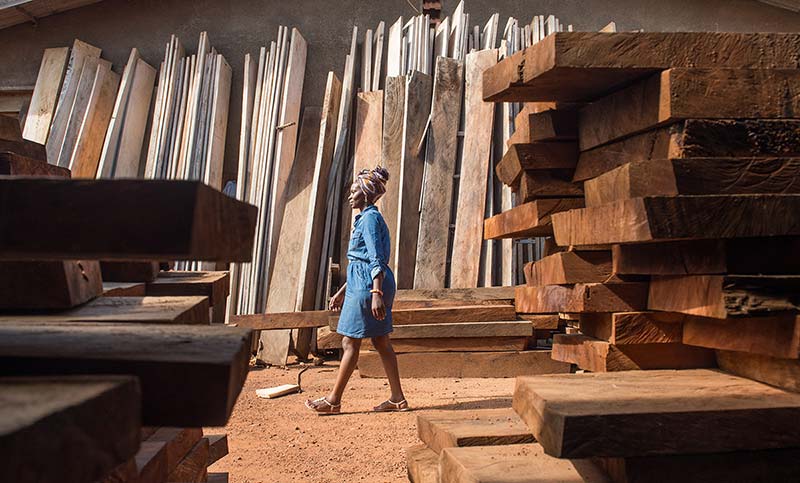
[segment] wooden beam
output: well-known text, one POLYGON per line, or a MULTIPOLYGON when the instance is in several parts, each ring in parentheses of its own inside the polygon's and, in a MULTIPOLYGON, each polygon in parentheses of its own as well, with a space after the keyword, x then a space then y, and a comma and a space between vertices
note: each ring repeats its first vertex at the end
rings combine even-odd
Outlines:
POLYGON ((155 280, 160 271, 160 266, 159 262, 140 261, 100 261, 103 281, 118 282, 151 282, 155 280))
POLYGON ((516 312, 513 305, 466 305, 460 306, 405 309, 396 309, 392 311, 393 325, 406 325, 440 323, 487 322, 509 320, 514 320, 516 312))
POLYGON ((542 199, 525 203, 499 214, 484 220, 484 239, 523 238, 552 235, 551 214, 583 207, 585 202, 580 198, 566 198, 564 199, 542 199))
POLYGON ((203 296, 208 297, 210 306, 215 306, 219 304, 225 304, 229 292, 230 280, 229 271, 204 272, 172 271, 166 271, 159 274, 158 278, 147 284, 147 296, 203 296))
POLYGON ((553 254, 545 257, 535 262, 531 262, 525 265, 526 281, 528 286, 538 286, 562 284, 570 284, 594 282, 599 283, 607 281, 611 275, 611 251, 568 251, 553 254))
POLYGON ((103 294, 103 285, 99 262, 91 260, 78 261, 70 260, 68 261, 19 262, 11 261, 0 261, 0 309, 65 309, 74 307, 87 302, 103 294))
POLYGON ((688 317, 684 323, 683 336, 683 342, 690 345, 730 351, 745 352, 786 359, 797 359, 800 355, 800 320, 793 312, 769 317, 739 317, 722 320, 696 317, 688 317))
POLYGON ((507 337, 528 337, 533 335, 533 327, 528 321, 489 321, 483 322, 437 323, 404 325, 394 325, 393 338, 402 339, 441 338, 451 337, 468 338, 507 337))
POLYGON ((329 323, 329 318, 335 314, 335 312, 327 311, 311 311, 255 314, 230 316, 230 324, 245 328, 249 328, 255 330, 269 330, 284 329, 307 328, 326 327, 329 323))
POLYGON ((534 113, 529 116, 529 125, 531 142, 560 141, 573 141, 578 139, 578 109, 550 109, 538 113, 534 113))
POLYGON ((135 458, 135 462, 137 471, 137 477, 142 481, 166 481, 167 475, 167 443, 143 440, 137 453, 135 458))
MULTIPOLYGON (((393 349, 396 353, 422 353, 431 352, 435 353, 452 352, 517 352, 527 350, 530 337, 497 337, 493 336, 480 338, 472 337, 413 338, 397 338, 393 335, 391 340, 393 349)), ((375 350, 371 340, 365 340, 362 345, 362 350, 375 350)))
POLYGON ((571 313, 594 312, 619 312, 647 310, 648 283, 638 282, 625 282, 623 283, 581 283, 573 286, 551 285, 534 287, 528 286, 517 286, 515 304, 518 312, 527 313, 571 313))
MULTIPOLYGON (((0 175, 7 176, 38 176, 59 177, 70 178, 70 172, 68 169, 52 165, 45 161, 12 152, 0 152, 0 175)), ((2 144, 0 140, 0 149, 3 149, 2 144)))
POLYGON ((519 203, 525 203, 545 198, 583 198, 584 193, 582 184, 572 182, 573 170, 549 170, 547 171, 526 171, 522 173, 517 190, 517 199, 519 203))
POLYGON ((505 153, 495 169, 498 179, 506 185, 513 186, 517 184, 524 171, 544 171, 553 169, 564 170, 571 170, 575 168, 578 157, 577 143, 571 142, 534 142, 527 144, 512 144, 505 153))
POLYGON ((70 49, 66 47, 45 49, 34 89, 22 131, 22 137, 27 140, 35 142, 42 145, 46 143, 49 134, 51 123, 56 107, 69 56, 70 49))
POLYGON ((103 297, 145 297, 145 283, 139 282, 102 282, 103 297))
POLYGON ((600 456, 619 457, 773 449, 796 446, 800 435, 792 423, 800 411, 800 394, 791 393, 756 382, 708 369, 696 369, 680 371, 634 371, 598 374, 576 374, 542 377, 518 377, 513 402, 513 407, 549 454, 559 458, 579 458, 600 456), (636 438, 636 434, 649 434, 647 438, 636 438))
POLYGON ((164 451, 165 468, 164 469, 165 477, 174 471, 175 469, 196 444, 203 438, 203 432, 202 428, 191 428, 163 427, 158 429, 154 433, 147 438, 145 442, 160 444, 165 444, 164 451))
POLYGON ((687 316, 681 314, 658 312, 619 312, 617 313, 590 313, 580 314, 580 331, 587 336, 618 345, 682 343, 682 325, 687 316))
POLYGON ((167 479, 168 482, 202 482, 207 481, 207 471, 209 456, 209 440, 206 438, 201 438, 178 464, 173 471, 168 474, 167 479))
POLYGON ((415 483, 435 483, 439 482, 439 456, 426 445, 423 444, 414 446, 405 449, 406 460, 406 464, 409 481, 415 483))
POLYGON ((788 359, 771 357, 759 354, 721 350, 716 350, 717 362, 721 370, 740 376, 758 381, 794 392, 800 392, 800 362, 796 359, 788 359))
POLYGON ((522 444, 535 442, 534 437, 516 413, 510 408, 499 408, 497 409, 486 409, 455 411, 437 411, 417 416, 417 430, 419 439, 433 451, 438 454, 445 448, 476 446, 490 446, 522 444))
POLYGON ((227 434, 208 435, 209 445, 209 455, 208 466, 214 463, 229 454, 227 434))

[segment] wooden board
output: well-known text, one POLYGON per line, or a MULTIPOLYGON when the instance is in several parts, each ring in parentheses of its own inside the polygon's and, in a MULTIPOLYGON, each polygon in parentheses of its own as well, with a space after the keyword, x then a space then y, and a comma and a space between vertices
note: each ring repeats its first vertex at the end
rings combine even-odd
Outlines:
POLYGON ((410 447, 405 449, 406 459, 407 475, 410 483, 439 483, 439 478, 438 474, 439 464, 438 465, 439 456, 425 445, 423 444, 410 447))
POLYGON ((517 311, 523 313, 562 313, 638 311, 647 309, 648 284, 640 282, 625 282, 623 283, 581 283, 574 286, 551 285, 534 287, 530 286, 517 286, 515 302, 517 311))
POLYGON ((97 261, 90 260, 70 261, 19 262, 11 261, 0 262, 0 309, 62 309, 71 308, 89 301, 103 294, 103 289, 100 266, 97 261))
POLYGON ((377 90, 358 93, 356 97, 356 105, 354 159, 352 179, 356 178, 357 174, 363 169, 373 169, 380 163, 381 155, 381 146, 383 127, 383 91, 377 90))
POLYGON ((108 297, 144 297, 146 292, 146 284, 142 282, 103 282, 102 284, 103 296, 108 297))
MULTIPOLYGON (((213 89, 209 117, 210 123, 208 127, 205 166, 204 182, 215 189, 223 190, 223 173, 224 153, 226 141, 232 75, 232 71, 230 66, 222 55, 216 55, 215 75, 213 81, 213 89)), ((302 80, 299 83, 302 90, 302 80)), ((291 81, 297 82, 295 78, 291 81)))
POLYGON ((50 129, 51 121, 55 111, 59 93, 69 57, 69 47, 45 49, 43 55, 36 82, 30 102, 22 131, 22 137, 27 140, 42 144, 46 143, 50 129))
POLYGON ((659 312, 619 312, 617 313, 593 313, 580 314, 580 331, 587 336, 618 345, 682 343, 682 325, 687 316, 679 314, 659 312))
POLYGON ((0 444, 4 449, 4 463, 0 468, 0 480, 5 481, 54 481, 74 483, 99 480, 116 467, 135 455, 139 446, 140 414, 141 409, 139 385, 134 377, 126 376, 108 376, 96 377, 79 376, 75 377, 0 378, 0 392, 3 396, 2 413, 3 425, 0 435, 0 444))
POLYGON ((584 151, 603 144, 680 120, 694 118, 730 119, 734 118, 749 119, 791 118, 800 106, 797 100, 800 89, 800 78, 795 70, 761 69, 739 70, 735 69, 675 68, 654 75, 588 105, 580 110, 579 137, 580 150, 584 151))
POLYGON ((533 113, 529 115, 529 129, 531 142, 556 141, 570 141, 578 139, 578 109, 550 109, 537 113, 533 113))
MULTIPOLYGON (((385 85, 383 105, 384 109, 381 164, 394 178, 387 183, 386 192, 378 202, 378 206, 386 222, 393 245, 392 249, 396 248, 399 202, 401 184, 395 180, 400 180, 404 126, 404 116, 406 101, 406 76, 387 76, 385 85)), ((393 271, 396 267, 395 257, 391 256, 389 262, 389 266, 393 271)))
POLYGON ((533 335, 533 327, 528 321, 493 321, 485 322, 437 323, 404 325, 394 324, 391 338, 404 339, 435 338, 457 337, 462 338, 511 337, 528 337, 533 335))
POLYGON ((224 305, 229 294, 230 278, 229 272, 225 271, 207 272, 166 271, 159 274, 158 278, 147 284, 147 296, 203 296, 208 297, 210 306, 224 305))
POLYGON ((45 161, 14 153, 15 152, 0 152, 0 175, 5 176, 33 176, 70 177, 70 173, 67 169, 49 164, 45 161))
POLYGON ((160 271, 160 266, 159 262, 133 261, 100 261, 103 281, 112 282, 151 282, 155 280, 160 271))
POLYGON ((757 354, 720 350, 716 350, 717 362, 721 370, 740 376, 759 381, 794 392, 800 392, 800 362, 796 359, 789 359, 775 358, 757 354))
POLYGON ((248 328, 256 330, 265 330, 307 328, 325 327, 328 326, 330 317, 336 313, 324 310, 322 311, 311 311, 257 314, 241 315, 230 316, 230 324, 240 327, 248 328))
POLYGON ((163 427, 158 429, 154 433, 147 438, 145 442, 164 444, 165 476, 173 472, 179 464, 197 443, 201 441, 203 437, 203 432, 202 428, 191 428, 163 427))
POLYGON ((98 66, 88 103, 86 113, 70 158, 70 167, 73 178, 95 178, 102 151, 103 141, 114 106, 120 76, 112 71, 109 63, 106 69, 102 63, 98 66))
POLYGON ((526 285, 531 286, 539 286, 561 284, 570 284, 594 282, 599 283, 607 281, 611 275, 611 251, 568 251, 553 254, 545 257, 535 262, 529 262, 525 267, 526 285))
POLYGON ((520 178, 519 185, 516 191, 518 203, 524 203, 544 198, 561 198, 574 197, 583 198, 583 186, 578 183, 574 183, 571 181, 573 174, 572 170, 549 170, 548 172, 536 171, 527 171, 522 174, 520 178))
POLYGON ((560 317, 558 315, 546 314, 529 314, 519 313, 516 317, 520 320, 525 320, 531 323, 535 330, 558 330, 561 325, 560 317))
POLYGON ((689 275, 687 276, 654 276, 651 280, 648 299, 648 309, 659 310, 720 319, 731 317, 772 315, 785 311, 794 311, 799 308, 795 295, 800 284, 800 276, 734 276, 712 275, 689 275))
POLYGON ((55 323, 41 324, 7 322, 0 324, 0 375, 97 374, 131 374, 140 378, 142 390, 142 422, 147 425, 220 426, 226 423, 246 377, 248 369, 251 333, 248 329, 206 326, 157 325, 93 323, 55 323))
POLYGON ((515 412, 510 408, 449 411, 439 411, 417 415, 417 429, 419 438, 429 448, 436 453, 440 453, 444 448, 478 446, 492 446, 531 443, 535 441, 530 431, 515 412))
POLYGON ((577 143, 567 141, 559 142, 551 142, 539 142, 524 144, 514 144, 509 147, 496 167, 495 171, 498 179, 505 184, 511 186, 517 185, 524 171, 570 170, 575 168, 578 157, 577 143))
POLYGON ((467 481, 478 483, 499 483, 506 482, 510 479, 516 483, 535 483, 544 481, 570 483, 605 483, 610 481, 602 470, 589 460, 570 460, 553 458, 545 454, 539 443, 527 444, 479 447, 447 448, 442 451, 440 462, 441 483, 457 483, 467 481))
POLYGON ((692 119, 641 133, 613 143, 580 153, 574 176, 575 182, 593 178, 625 163, 649 160, 691 157, 787 157, 800 156, 800 120, 722 120, 692 119))
POLYGON ((431 76, 414 70, 408 77, 407 75, 403 128, 402 155, 398 179, 400 186, 398 203, 397 228, 395 238, 390 239, 393 244, 390 255, 394 258, 394 271, 397 287, 401 289, 413 289, 420 216, 420 200, 425 162, 425 151, 422 147, 426 130, 426 126, 430 116, 432 88, 433 81, 431 76))
MULTIPOLYGON (((12 153, 34 159, 39 161, 46 162, 46 150, 44 146, 31 141, 21 140, 23 141, 11 141, 0 139, 0 152, 7 153, 12 153)), ((66 168, 60 168, 63 170, 66 168)))
POLYGON ((137 470, 137 475, 141 481, 166 481, 167 473, 167 442, 149 441, 143 440, 140 445, 140 448, 135 457, 135 462, 137 470))
POLYGON ((72 156, 82 127, 88 111, 89 103, 98 75, 102 79, 111 72, 111 63, 103 59, 87 58, 84 62, 76 89, 71 109, 63 130, 63 139, 60 146, 54 145, 56 130, 55 119, 51 129, 51 135, 46 145, 48 152, 48 160, 51 161, 51 154, 55 157, 57 165, 72 169, 72 156), (52 154, 50 149, 55 150, 52 154))
MULTIPOLYGON (((397 338, 393 335, 391 341, 393 349, 396 353, 420 353, 431 352, 435 353, 452 352, 496 352, 500 351, 517 352, 526 350, 529 345, 529 337, 464 337, 424 338, 415 339, 397 338)), ((371 340, 365 340, 362 344, 362 350, 375 350, 371 340)), ((338 348, 342 348, 340 340, 338 348)))
POLYGON ((551 215, 558 212, 584 207, 583 199, 577 198, 566 198, 564 199, 543 199, 524 203, 507 211, 484 220, 484 239, 523 238, 552 235, 551 215))
POLYGON ((209 455, 208 466, 216 462, 225 456, 229 454, 227 434, 208 435, 209 445, 209 455))
POLYGON ((130 53, 126 64, 120 78, 120 82, 112 112, 106 132, 97 172, 99 177, 112 177, 118 144, 123 125, 125 112, 130 94, 134 77, 137 62, 140 58, 138 49, 133 48, 130 53))
POLYGON ((800 195, 757 195, 650 197, 619 201, 598 207, 580 209, 554 214, 552 218, 556 242, 560 245, 594 245, 694 238, 728 238, 770 236, 786 236, 800 234, 800 219, 796 215, 800 210, 800 195))
POLYGON ((470 288, 478 286, 483 232, 482 222, 484 215, 494 116, 494 103, 483 102, 481 94, 483 90, 483 71, 497 63, 497 50, 490 49, 471 53, 467 55, 465 63, 465 89, 464 112, 465 124, 455 228, 452 252, 459 255, 452 258, 450 270, 450 286, 457 288, 470 288))
POLYGON ((483 98, 491 102, 550 101, 588 101, 599 97, 652 73, 672 67, 717 67, 763 69, 796 68, 796 64, 790 60, 800 54, 798 34, 682 32, 678 33, 650 32, 599 33, 587 32, 558 32, 511 56, 486 72, 483 98))
POLYGON ((122 180, 71 180, 32 178, 0 179, 0 199, 7 213, 0 221, 0 259, 71 259, 78 258, 155 260, 159 259, 245 261, 251 256, 257 208, 231 198, 198 182, 188 181, 122 180))
POLYGON ((446 57, 437 57, 433 86, 430 128, 428 134, 424 173, 421 198, 418 241, 416 251, 416 263, 414 275, 414 289, 433 289, 445 287, 446 277, 447 243, 441 241, 449 239, 454 183, 458 142, 457 138, 464 85, 463 70, 463 63, 446 57))
POLYGON ((198 441, 167 477, 167 482, 181 482, 200 483, 207 481, 207 469, 209 457, 209 439, 203 438, 198 441))
MULTIPOLYGON (((516 352, 433 352, 398 354, 398 361, 401 378, 497 378, 516 377, 526 374, 541 374, 564 373, 569 372, 569 365, 551 359, 549 351, 542 350, 516 352)), ((362 352, 359 357, 358 370, 361 377, 385 378, 385 374, 378 352, 362 352)))
POLYGON ((418 307, 482 305, 491 304, 508 304, 513 303, 514 295, 514 287, 508 286, 504 287, 484 287, 468 289, 433 289, 397 290, 394 306, 395 311, 401 309, 418 307))
POLYGON ((408 309, 393 309, 392 318, 394 325, 407 325, 439 323, 485 322, 511 320, 515 320, 515 308, 511 305, 464 305, 460 306, 422 308, 408 309))
POLYGON ((785 359, 797 359, 800 355, 800 321, 795 314, 789 313, 767 317, 739 317, 723 320, 694 317, 688 317, 684 323, 683 336, 683 343, 700 347, 750 353, 785 359))

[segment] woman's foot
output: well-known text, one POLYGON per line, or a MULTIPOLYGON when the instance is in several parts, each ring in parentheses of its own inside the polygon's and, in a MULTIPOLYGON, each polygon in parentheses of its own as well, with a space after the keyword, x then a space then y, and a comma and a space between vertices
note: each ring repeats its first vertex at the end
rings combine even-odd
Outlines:
POLYGON ((339 414, 341 409, 341 404, 334 404, 324 397, 314 400, 306 400, 305 406, 320 415, 339 414))
POLYGON ((373 408, 373 412, 400 412, 409 411, 410 408, 408 403, 405 398, 397 402, 393 402, 390 398, 389 400, 385 401, 379 405, 373 408))

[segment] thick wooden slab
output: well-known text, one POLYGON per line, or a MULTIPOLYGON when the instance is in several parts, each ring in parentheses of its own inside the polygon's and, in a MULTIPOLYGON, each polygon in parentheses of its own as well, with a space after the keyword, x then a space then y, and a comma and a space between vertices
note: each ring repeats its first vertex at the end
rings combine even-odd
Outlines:
POLYGON ((684 119, 697 118, 730 119, 735 118, 750 119, 791 118, 800 106, 797 94, 800 90, 800 78, 796 70, 760 69, 689 69, 678 68, 667 70, 594 102, 580 110, 579 143, 582 151, 634 134, 684 119))
POLYGON ((140 481, 166 481, 167 475, 167 443, 163 442, 142 440, 140 448, 135 457, 135 462, 137 470, 137 475, 140 481))
POLYGON ((620 457, 675 454, 684 454, 796 447, 800 432, 793 423, 800 409, 800 396, 756 382, 708 369, 677 371, 633 371, 618 373, 518 377, 513 402, 513 407, 549 454, 561 458, 605 456, 620 457))
POLYGON ((568 251, 553 254, 545 257, 535 262, 531 262, 525 265, 526 285, 531 286, 539 286, 559 284, 592 283, 590 282, 600 283, 608 280, 611 275, 611 251, 568 251))
POLYGON ((409 482, 414 483, 439 483, 439 477, 438 473, 439 469, 439 455, 427 447, 425 444, 410 447, 405 449, 407 471, 409 482))
POLYGON ((135 378, 128 376, 106 376, 98 377, 79 376, 75 377, 0 378, 0 391, 2 426, 0 430, 0 444, 4 449, 3 464, 0 468, 0 480, 9 482, 36 481, 82 482, 99 480, 116 467, 134 456, 139 446, 139 434, 141 422, 140 388, 135 378))
POLYGON ((519 313, 517 315, 518 319, 527 321, 531 323, 535 330, 557 330, 561 324, 559 315, 550 314, 529 314, 519 313))
POLYGON ((7 213, 0 221, 0 259, 62 259, 79 258, 156 260, 161 259, 248 261, 251 256, 257 208, 229 197, 200 183, 191 181, 119 180, 71 180, 30 178, 0 179, 0 197, 7 213))
POLYGON ((198 272, 178 271, 164 271, 155 280, 147 284, 147 296, 203 296, 208 297, 210 306, 224 305, 230 290, 230 272, 226 271, 198 272))
MULTIPOLYGON (((72 152, 69 165, 73 178, 92 178, 96 177, 105 136, 113 110, 120 79, 120 75, 112 71, 110 64, 105 69, 102 64, 98 66, 85 116, 72 152)), ((65 148, 67 144, 65 140, 65 148)))
POLYGON ((594 483, 605 483, 610 481, 602 470, 589 460, 570 460, 553 458, 546 455, 540 444, 529 444, 477 447, 447 448, 442 451, 440 462, 441 483, 457 483, 467 481, 478 483, 501 483, 511 481, 518 483, 554 482, 575 483, 589 482, 594 483))
POLYGON ((529 125, 531 141, 537 142, 546 141, 570 141, 578 139, 578 109, 550 109, 537 113, 531 114, 529 118, 529 125))
POLYGON ((730 317, 752 316, 776 314, 785 311, 794 311, 798 309, 796 295, 800 282, 800 276, 750 276, 688 275, 686 276, 655 276, 651 279, 648 302, 648 309, 682 313, 704 317, 723 319, 730 317))
POLYGON ((756 380, 794 392, 800 392, 800 360, 777 358, 757 354, 720 350, 716 351, 718 366, 724 371, 750 379, 756 380))
POLYGON ((722 320, 696 317, 688 317, 684 323, 683 336, 683 342, 690 345, 730 351, 746 352, 780 358, 791 359, 797 359, 800 355, 800 321, 794 312, 780 315, 765 317, 739 317, 722 320))
POLYGON ((562 199, 542 199, 524 203, 512 209, 484 220, 484 239, 525 238, 539 236, 546 236, 552 234, 551 215, 555 213, 583 207, 585 202, 580 198, 566 198, 562 199))
POLYGON ((641 282, 623 282, 621 283, 581 283, 573 286, 551 285, 533 287, 529 286, 517 286, 515 304, 517 311, 523 313, 563 313, 639 311, 647 309, 648 284, 641 282))
POLYGON ((577 144, 573 142, 537 142, 526 144, 511 144, 496 167, 495 172, 500 181, 509 186, 515 186, 518 182, 524 171, 571 170, 575 168, 578 157, 578 151, 577 144))
POLYGON ((203 433, 202 428, 188 428, 162 427, 145 440, 149 443, 164 444, 165 476, 173 472, 180 463, 197 443, 201 441, 203 437, 203 433))
POLYGON ((525 337, 533 335, 533 326, 526 321, 488 322, 441 323, 408 325, 394 325, 393 338, 405 339, 418 338, 436 338, 453 337, 468 338, 475 337, 479 338, 490 337, 525 337))
POLYGON ((327 311, 302 311, 298 312, 290 312, 257 314, 235 315, 230 317, 230 324, 245 328, 249 328, 255 330, 266 330, 285 329, 308 328, 324 327, 328 326, 330 317, 335 315, 335 312, 327 311))
MULTIPOLYGON (((45 147, 31 141, 11 141, 0 139, 0 152, 8 152, 45 162, 46 162, 46 156, 45 147)), ((66 168, 62 168, 58 170, 54 169, 51 169, 59 175, 65 172, 66 168)))
POLYGON ((142 420, 147 425, 220 426, 226 423, 247 375, 251 342, 250 330, 227 327, 91 323, 61 323, 39 324, 7 322, 0 324, 0 376, 37 376, 53 374, 131 374, 140 378, 142 390, 142 420))
POLYGON ((619 312, 617 313, 593 313, 580 314, 580 327, 581 333, 593 338, 620 345, 678 343, 682 342, 682 325, 687 316, 679 314, 660 312, 619 312))
MULTIPOLYGON (((406 339, 396 338, 393 333, 391 341, 393 349, 397 353, 448 352, 491 352, 506 351, 517 352, 526 350, 529 346, 530 336, 518 337, 451 337, 406 339)), ((370 340, 365 340, 362 344, 362 350, 375 350, 370 340)), ((341 341, 339 339, 337 348, 341 348, 341 341)))
POLYGON ((91 300, 103 294, 103 286, 99 262, 92 260, 77 261, 32 261, 28 262, 0 261, 0 309, 65 309, 75 307, 91 300))
MULTIPOLYGON (((0 175, 5 176, 37 176, 70 177, 70 170, 49 164, 45 161, 12 152, 0 152, 0 175)), ((0 151, 3 151, 3 142, 0 140, 0 151)))
POLYGON ((167 482, 179 482, 200 483, 207 481, 207 471, 209 456, 209 439, 203 438, 198 441, 167 477, 167 482))
POLYGON ((66 47, 44 49, 43 55, 38 75, 25 119, 25 123, 22 132, 23 138, 43 145, 47 140, 53 115, 55 111, 59 93, 69 57, 70 48, 66 47))
POLYGON ((393 325, 410 325, 419 324, 442 323, 485 322, 497 321, 514 320, 516 314, 514 305, 466 305, 462 306, 438 307, 409 309, 396 309, 392 311, 393 325))
POLYGON ((672 67, 717 67, 762 69, 797 68, 792 59, 800 54, 798 34, 760 34, 693 32, 670 33, 654 32, 597 33, 585 32, 559 32, 507 58, 485 73, 483 96, 485 100, 497 102, 546 101, 585 101, 594 99, 652 73, 672 67))
MULTIPOLYGON (((524 374, 540 374, 565 373, 569 371, 569 365, 551 359, 549 351, 543 350, 516 352, 435 352, 398 354, 398 361, 401 377, 410 378, 483 378, 487 377, 496 378, 517 377, 524 374)), ((362 352, 359 357, 358 368, 360 377, 370 377, 383 378, 385 375, 379 354, 375 352, 362 352)))
POLYGON ((395 311, 400 309, 442 306, 493 305, 507 305, 514 302, 514 287, 506 286, 504 287, 485 287, 466 289, 455 289, 451 288, 439 289, 397 290, 394 306, 395 311))
POLYGON ((160 266, 159 262, 137 261, 100 261, 101 267, 103 281, 114 282, 151 282, 155 280, 158 275, 160 270, 160 266))
POLYGON ((526 171, 521 175, 518 186, 516 190, 518 203, 524 203, 544 198, 556 198, 583 197, 583 187, 581 184, 572 182, 573 170, 548 170, 547 172, 539 171, 526 171))
POLYGON ((770 236, 786 236, 800 234, 800 195, 775 195, 759 195, 648 197, 620 201, 597 207, 580 209, 554 214, 552 218, 556 242, 560 245, 595 245, 663 240, 726 238, 770 236))
POLYGON ((209 443, 209 455, 208 466, 214 463, 229 454, 227 434, 216 434, 207 436, 209 443))
POLYGON ((103 282, 102 284, 103 296, 108 297, 144 297, 146 292, 146 285, 142 282, 103 282))
POLYGON ((655 159, 717 157, 800 157, 800 120, 724 120, 692 119, 631 136, 623 140, 580 153, 574 176, 575 182, 590 179, 627 163, 655 159))
MULTIPOLYGON (((378 202, 378 206, 387 224, 391 240, 397 240, 399 200, 401 186, 398 181, 401 168, 404 121, 404 114, 406 102, 406 76, 388 76, 385 81, 383 106, 384 110, 381 156, 381 163, 389 172, 393 179, 386 184, 386 192, 378 202)), ((390 268, 395 269, 395 258, 391 257, 389 263, 390 268)))
POLYGON ((361 92, 356 95, 356 104, 354 159, 352 178, 353 180, 362 169, 373 169, 377 165, 381 155, 381 147, 383 127, 383 90, 361 92))
POLYGON ((492 446, 531 443, 535 441, 530 431, 515 412, 511 408, 489 409, 458 411, 439 411, 417 415, 417 429, 420 440, 436 453, 440 453, 443 448, 475 446, 492 446))

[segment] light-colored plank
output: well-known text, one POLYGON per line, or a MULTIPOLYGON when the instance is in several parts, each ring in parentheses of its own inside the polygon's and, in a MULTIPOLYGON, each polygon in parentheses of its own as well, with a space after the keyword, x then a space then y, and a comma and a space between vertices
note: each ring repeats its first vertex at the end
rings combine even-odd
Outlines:
POLYGON ((22 133, 22 137, 27 140, 42 144, 46 143, 50 129, 51 122, 55 111, 59 93, 69 58, 69 47, 45 49, 34 89, 27 112, 22 133))
POLYGON ((106 132, 97 172, 97 177, 112 177, 120 137, 124 122, 125 111, 127 107, 128 102, 136 69, 137 62, 140 58, 138 49, 133 48, 130 54, 121 76, 120 83, 113 109, 106 132))
POLYGON ((403 28, 403 17, 401 16, 393 23, 389 29, 389 36, 387 48, 387 64, 386 77, 396 77, 404 74, 401 69, 401 52, 403 49, 403 36, 402 32, 403 28))
MULTIPOLYGON (((406 76, 391 76, 386 78, 386 82, 384 90, 384 104, 383 135, 381 151, 381 164, 390 174, 394 178, 386 184, 386 192, 378 202, 378 206, 386 222, 392 242, 392 249, 396 247, 400 191, 401 187, 399 182, 400 178, 403 140, 404 116, 406 89, 406 76)), ((396 267, 395 257, 391 256, 388 264, 393 271, 396 267)))
POLYGON ((46 146, 48 150, 48 160, 54 159, 59 166, 71 168, 71 163, 73 151, 88 108, 90 99, 99 69, 103 71, 110 71, 111 63, 105 60, 97 58, 87 58, 84 62, 76 88, 72 105, 63 129, 63 134, 60 146, 56 145, 57 139, 55 119, 51 131, 51 136, 46 146), (50 152, 51 148, 58 151, 50 152))
POLYGON ((354 160, 352 178, 353 180, 362 169, 373 169, 380 162, 381 154, 381 144, 383 128, 383 90, 357 93, 356 101, 355 144, 353 158, 354 160))
POLYGON ((211 123, 209 128, 207 154, 205 162, 205 183, 218 190, 222 189, 224 153, 226 139, 232 74, 230 66, 222 55, 218 55, 216 77, 214 81, 211 116, 211 123))
POLYGON ((451 411, 438 411, 417 415, 417 429, 420 440, 436 453, 440 453, 444 448, 478 446, 492 446, 531 443, 535 441, 533 435, 514 411, 509 407, 507 408, 451 411))
POLYGON ((95 178, 102 150, 104 135, 108 127, 108 123, 112 113, 117 89, 120 79, 119 75, 110 70, 110 63, 107 70, 103 65, 98 66, 95 80, 83 123, 78 135, 71 159, 70 166, 73 178, 95 178))

